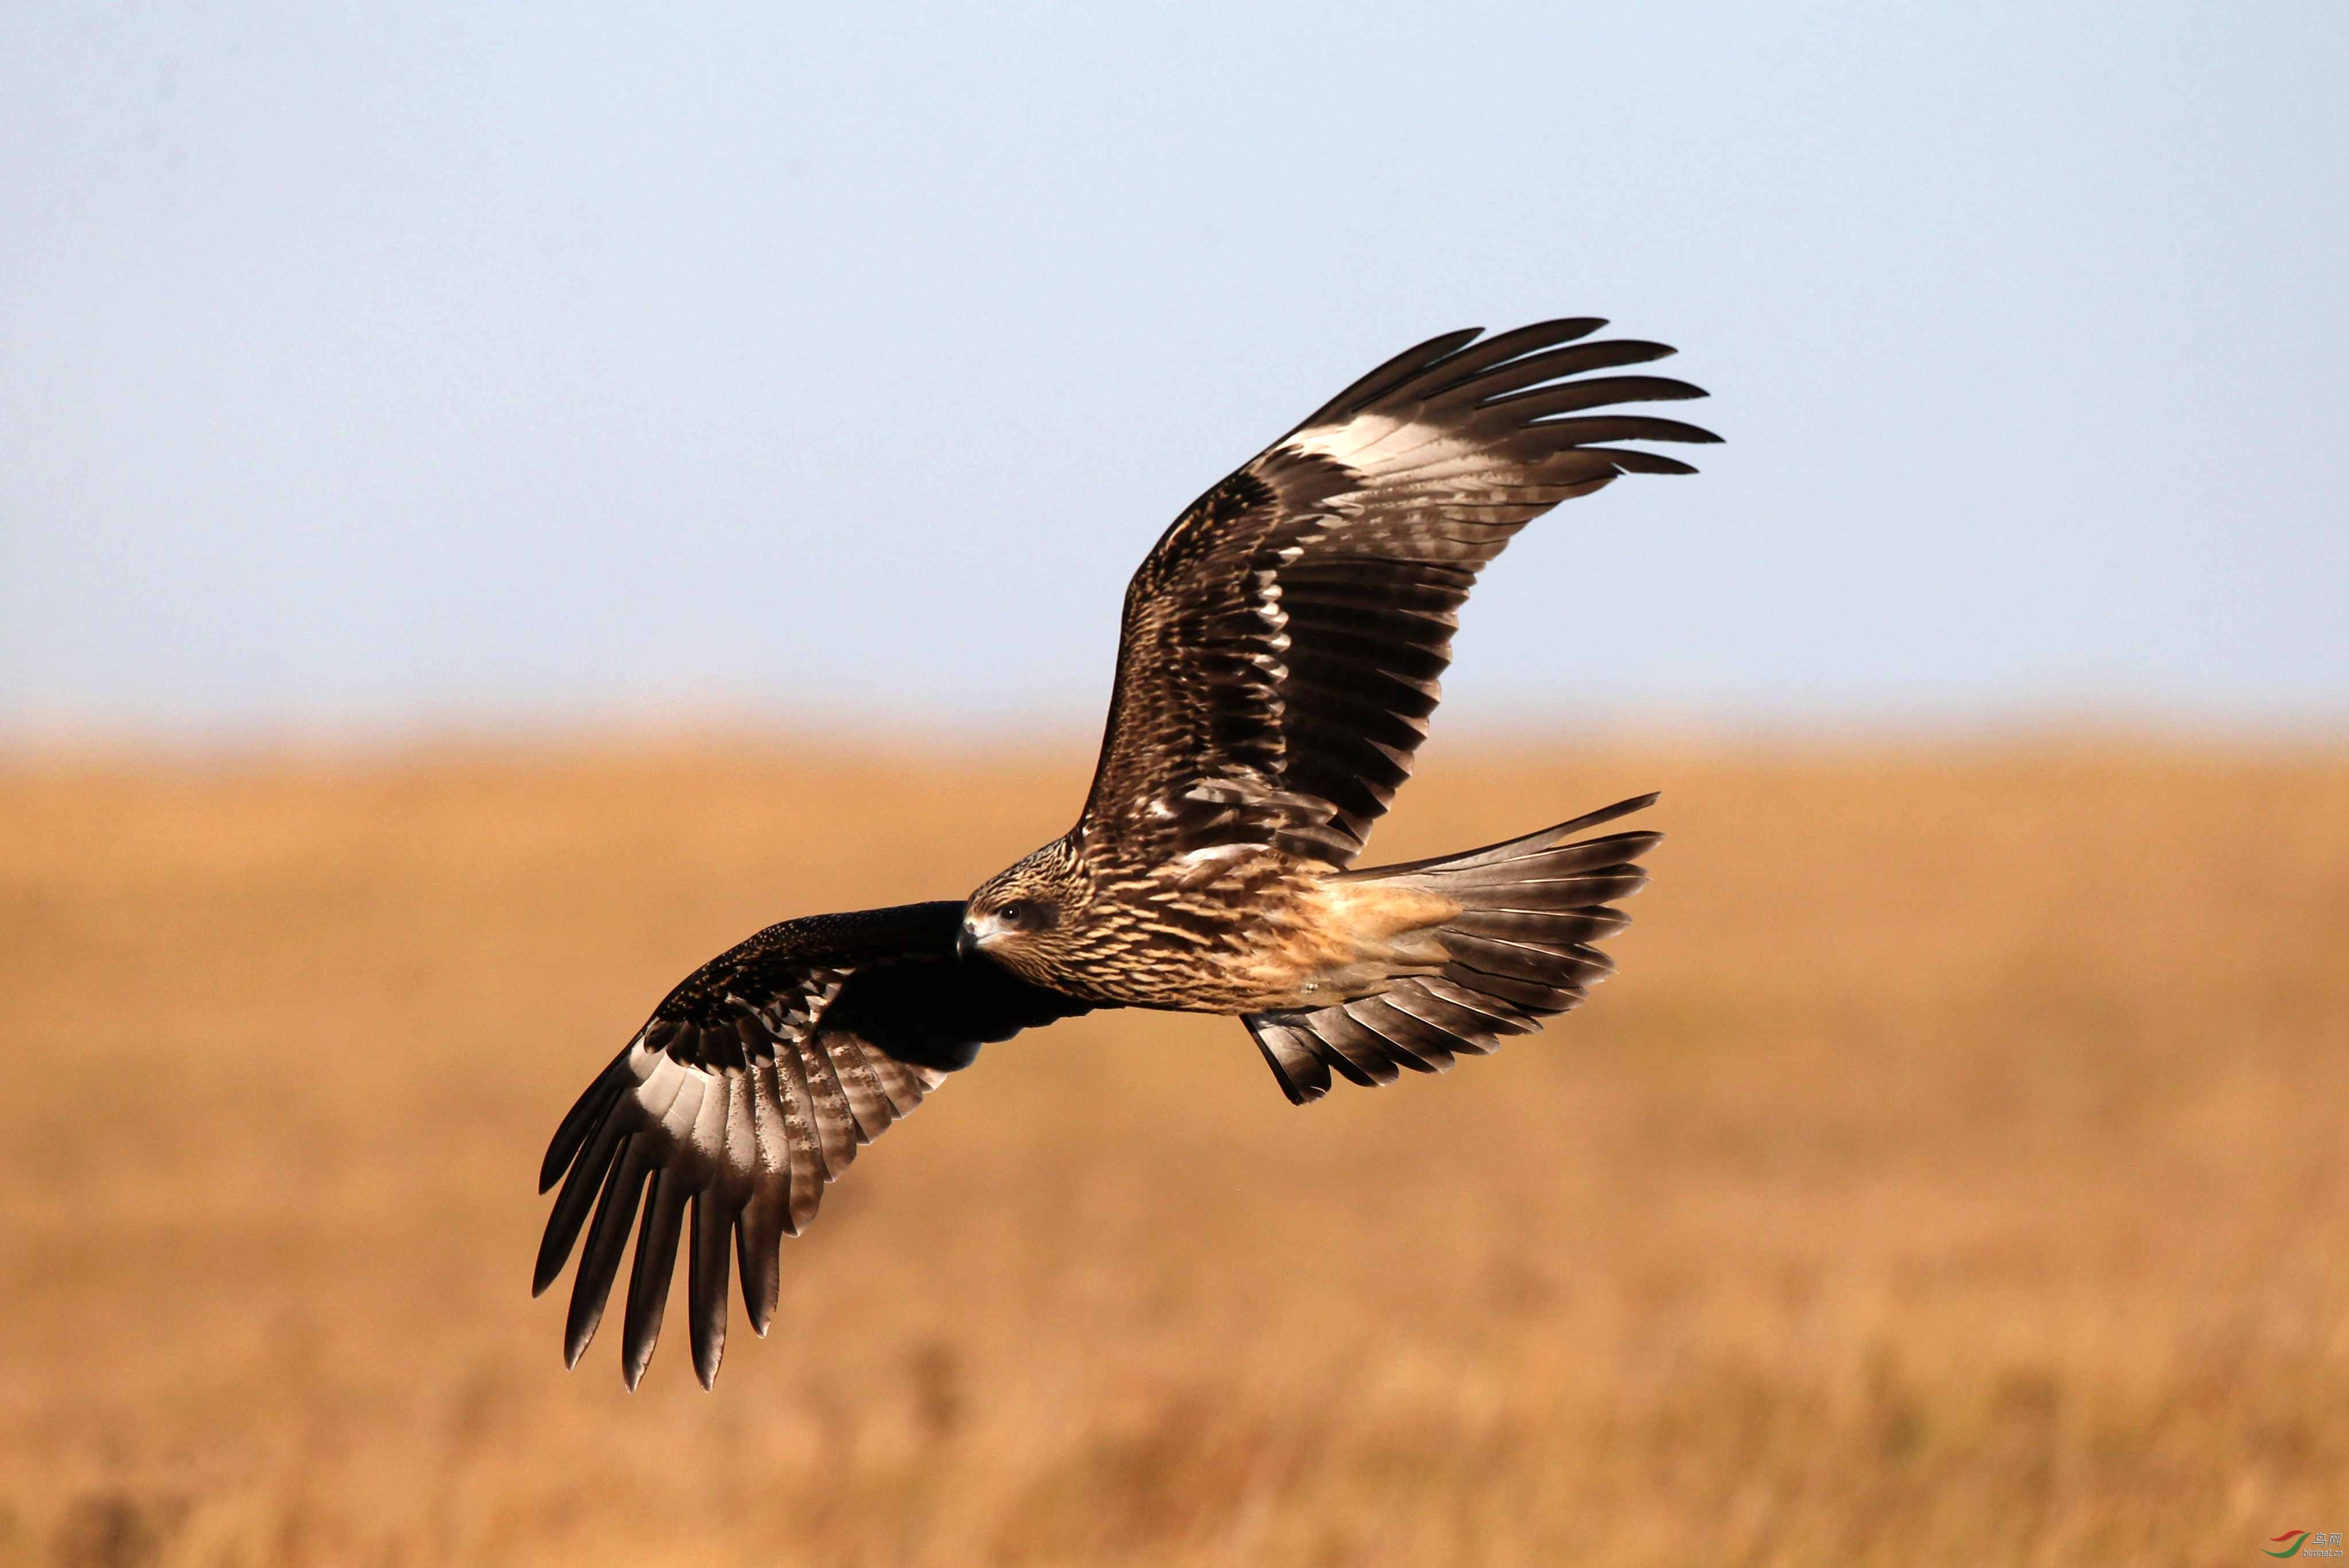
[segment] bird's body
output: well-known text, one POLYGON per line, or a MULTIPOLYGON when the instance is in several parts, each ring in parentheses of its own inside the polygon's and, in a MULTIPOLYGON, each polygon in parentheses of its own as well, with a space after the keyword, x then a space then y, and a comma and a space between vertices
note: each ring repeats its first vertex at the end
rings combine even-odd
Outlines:
POLYGON ((1402 866, 1353 866, 1426 735, 1460 609, 1479 573, 1528 521, 1626 472, 1689 473, 1686 463, 1618 441, 1712 441, 1710 433, 1672 420, 1591 409, 1702 394, 1678 380, 1588 374, 1656 359, 1671 350, 1639 340, 1586 341, 1602 322, 1574 318, 1485 338, 1473 330, 1434 338, 1373 369, 1198 500, 1163 535, 1129 584, 1107 727, 1091 792, 1073 828, 984 882, 967 900, 783 922, 715 959, 678 986, 577 1103, 550 1146, 541 1184, 563 1183, 538 1259, 542 1291, 585 1235, 565 1338, 574 1362, 596 1328, 641 1204, 622 1364, 632 1387, 655 1346, 679 1240, 689 1233, 694 1358, 707 1384, 723 1349, 730 1250, 740 1259, 745 1305, 762 1333, 776 1304, 779 1237, 795 1233, 857 1150, 993 1040, 1095 1007, 1137 1006, 1240 1016, 1292 1101, 1318 1099, 1336 1075, 1364 1085, 1447 1067, 1574 1006, 1613 966, 1593 944, 1627 923, 1613 903, 1640 888, 1652 832, 1574 836, 1648 805, 1648 796, 1480 850, 1402 866))
POLYGON ((1025 980, 1102 1005, 1243 1015, 1360 995, 1395 975, 1440 967, 1444 958, 1431 934, 1460 909, 1456 903, 1427 891, 1345 879, 1330 862, 1245 842, 1207 845, 1155 863, 1096 860, 1063 838, 990 884, 1028 905, 1066 888, 1053 908, 1071 927, 1067 942, 1043 945, 978 939, 972 944, 1025 980))

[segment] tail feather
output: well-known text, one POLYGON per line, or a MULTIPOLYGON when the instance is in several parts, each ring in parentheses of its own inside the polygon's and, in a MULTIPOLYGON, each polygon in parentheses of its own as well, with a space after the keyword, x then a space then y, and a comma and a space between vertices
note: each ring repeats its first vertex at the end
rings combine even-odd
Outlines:
POLYGON ((1288 1099, 1299 1104, 1321 1098, 1336 1075, 1366 1086, 1392 1083, 1402 1070, 1446 1071, 1460 1054, 1486 1055, 1508 1036, 1525 1033, 1582 1003, 1590 985, 1614 973, 1614 963, 1593 944, 1620 931, 1630 920, 1611 903, 1639 891, 1648 877, 1638 862, 1661 838, 1655 832, 1629 831, 1568 841, 1572 835, 1641 810, 1658 798, 1651 793, 1512 841, 1456 855, 1343 873, 1342 880, 1375 880, 1441 892, 1463 910, 1437 931, 1448 960, 1439 973, 1394 980, 1381 992, 1327 1007, 1253 1014, 1244 1019, 1288 1099))

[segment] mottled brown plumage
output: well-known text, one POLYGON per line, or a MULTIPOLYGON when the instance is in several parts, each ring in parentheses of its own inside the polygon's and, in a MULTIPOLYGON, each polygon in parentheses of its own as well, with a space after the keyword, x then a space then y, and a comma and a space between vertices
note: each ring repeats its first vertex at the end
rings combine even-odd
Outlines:
POLYGON ((597 1327, 640 1207, 622 1355, 631 1387, 653 1354, 680 1238, 688 1236, 694 1363, 708 1385, 722 1354, 730 1241, 753 1326, 763 1334, 776 1300, 779 1241, 812 1218, 823 1184, 983 1044, 1095 1006, 1133 1006, 1240 1016, 1292 1100, 1319 1099, 1336 1075, 1364 1085, 1444 1068, 1575 1006, 1612 966, 1593 944, 1625 923, 1614 904, 1641 886, 1650 832, 1573 837, 1650 803, 1646 797, 1483 850, 1408 865, 1352 869, 1426 734, 1460 608, 1481 569, 1536 515, 1628 472, 1689 473, 1686 463, 1617 441, 1715 439, 1685 423, 1591 409, 1702 394, 1660 377, 1590 375, 1668 356, 1655 343, 1587 340, 1603 323, 1577 318, 1481 339, 1473 329, 1431 340, 1372 370, 1200 499, 1163 535, 1129 585, 1107 730, 1090 795, 1072 829, 989 880, 966 901, 785 922, 714 960, 677 988, 564 1119, 543 1166, 542 1189, 562 1183, 540 1253, 534 1288, 544 1290, 585 1234, 564 1340, 574 1363, 597 1327))

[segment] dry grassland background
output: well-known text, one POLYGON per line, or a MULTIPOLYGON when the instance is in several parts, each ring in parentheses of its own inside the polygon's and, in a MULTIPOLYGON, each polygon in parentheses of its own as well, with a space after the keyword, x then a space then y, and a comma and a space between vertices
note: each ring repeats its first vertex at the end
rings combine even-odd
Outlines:
POLYGON ((2349 757, 2108 743, 1979 750, 1437 754, 1374 849, 1382 859, 1466 847, 1660 786, 1658 880, 1615 947, 1625 970, 1583 1013, 1450 1074, 1290 1109, 1234 1022, 1108 1014, 999 1045, 863 1159, 788 1257, 774 1336, 736 1335, 715 1396, 698 1390, 675 1320, 641 1394, 623 1393, 610 1336, 563 1373, 560 1296, 529 1300, 536 1161, 557 1116, 671 982, 754 927, 792 913, 954 894, 1066 824, 1084 777, 1075 755, 968 760, 831 744, 564 750, 203 767, 23 761, 0 775, 0 1564, 793 1564, 2246 1563, 2280 1530, 2349 1528, 2349 757))

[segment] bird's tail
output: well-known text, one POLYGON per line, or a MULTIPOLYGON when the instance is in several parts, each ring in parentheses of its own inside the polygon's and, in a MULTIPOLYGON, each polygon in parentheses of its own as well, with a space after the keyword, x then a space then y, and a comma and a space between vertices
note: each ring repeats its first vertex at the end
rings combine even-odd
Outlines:
POLYGON ((1568 841, 1573 835, 1640 810, 1658 798, 1650 793, 1518 839, 1458 855, 1342 873, 1344 881, 1375 881, 1441 894, 1462 907, 1437 930, 1446 959, 1440 972, 1395 980, 1379 993, 1322 1008, 1258 1013, 1244 1019, 1290 1100, 1302 1104, 1326 1094, 1332 1072, 1363 1086, 1393 1082, 1401 1070, 1445 1071, 1459 1053, 1486 1054, 1505 1037, 1535 1029, 1540 1019, 1570 1010, 1584 1001, 1588 987, 1613 972, 1613 963, 1593 944, 1629 923, 1612 903, 1640 889, 1648 878, 1637 862, 1661 837, 1657 832, 1631 831, 1568 841))

